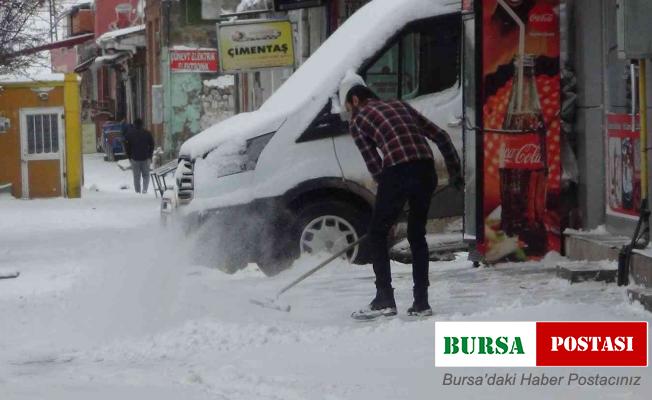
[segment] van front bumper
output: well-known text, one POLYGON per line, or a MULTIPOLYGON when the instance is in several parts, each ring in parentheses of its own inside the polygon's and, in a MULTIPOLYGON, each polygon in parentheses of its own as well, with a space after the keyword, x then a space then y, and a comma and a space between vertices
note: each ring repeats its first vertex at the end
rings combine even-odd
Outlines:
POLYGON ((275 252, 274 246, 280 246, 279 238, 286 237, 293 224, 293 216, 288 210, 282 197, 258 199, 250 203, 221 208, 188 213, 183 218, 183 223, 186 232, 199 232, 199 240, 213 248, 215 252, 230 260, 234 259, 249 262, 255 262, 275 252))

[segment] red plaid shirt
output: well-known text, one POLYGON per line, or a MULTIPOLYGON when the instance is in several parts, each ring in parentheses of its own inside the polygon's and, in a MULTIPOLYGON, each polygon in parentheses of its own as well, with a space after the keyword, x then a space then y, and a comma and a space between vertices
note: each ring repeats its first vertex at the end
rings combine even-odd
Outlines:
POLYGON ((446 132, 430 121, 405 102, 395 101, 370 100, 354 115, 350 126, 350 130, 357 146, 360 150, 370 172, 376 181, 384 168, 411 161, 426 159, 433 159, 433 154, 426 140, 431 139, 438 147, 444 157, 450 177, 461 174, 461 166, 458 154, 451 141, 450 137, 446 132), (377 149, 381 151, 383 155, 382 161, 377 149))

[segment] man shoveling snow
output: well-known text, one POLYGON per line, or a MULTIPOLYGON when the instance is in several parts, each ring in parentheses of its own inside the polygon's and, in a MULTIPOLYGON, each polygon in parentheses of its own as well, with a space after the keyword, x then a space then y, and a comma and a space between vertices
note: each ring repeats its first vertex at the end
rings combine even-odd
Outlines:
POLYGON ((388 249, 388 235, 391 228, 396 222, 406 202, 409 204, 408 227, 408 239, 413 258, 414 303, 408 310, 409 316, 431 316, 432 310, 428 301, 428 270, 429 264, 427 243, 425 238, 427 218, 431 197, 437 186, 437 177, 434 165, 434 157, 426 140, 432 140, 444 156, 452 186, 461 189, 463 185, 460 160, 448 134, 403 101, 383 101, 366 86, 364 80, 350 71, 340 85, 340 102, 352 116, 350 130, 370 172, 378 184, 375 206, 368 233, 371 249, 375 276, 376 296, 367 307, 352 314, 352 318, 359 320, 369 320, 384 316, 395 316, 397 312, 391 280, 391 273, 388 249), (383 159, 378 153, 378 149, 383 153, 383 159))

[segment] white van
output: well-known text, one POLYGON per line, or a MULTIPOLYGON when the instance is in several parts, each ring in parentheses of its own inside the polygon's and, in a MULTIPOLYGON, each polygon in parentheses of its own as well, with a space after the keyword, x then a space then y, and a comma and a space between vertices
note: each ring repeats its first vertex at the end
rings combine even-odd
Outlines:
MULTIPOLYGON (((166 194, 162 208, 164 214, 173 213, 192 223, 204 225, 204 241, 209 241, 211 250, 220 255, 221 267, 234 271, 249 262, 256 262, 266 274, 272 275, 287 267, 301 253, 331 252, 344 247, 364 234, 372 212, 375 185, 340 113, 337 89, 347 70, 356 70, 382 99, 405 99, 427 117, 449 132, 461 156, 462 140, 462 111, 461 62, 462 20, 459 0, 374 0, 353 15, 255 112, 239 114, 208 129, 184 143, 180 151, 175 190, 166 194)), ((448 188, 438 192, 434 198, 430 218, 437 218, 464 215, 464 194, 448 188)), ((442 156, 433 144, 440 185, 444 187, 448 180, 442 156)), ((368 251, 363 244, 348 255, 357 263, 369 262, 368 251)))

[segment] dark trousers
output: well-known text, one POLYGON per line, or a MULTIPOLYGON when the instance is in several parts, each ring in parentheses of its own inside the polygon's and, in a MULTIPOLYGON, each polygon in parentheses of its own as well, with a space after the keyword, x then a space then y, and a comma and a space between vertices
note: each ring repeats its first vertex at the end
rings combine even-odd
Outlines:
POLYGON ((437 185, 437 178, 432 160, 420 160, 400 164, 384 169, 380 176, 376 198, 376 202, 369 231, 369 239, 373 256, 373 267, 376 278, 375 284, 378 289, 384 289, 391 288, 391 273, 388 246, 388 235, 391 228, 397 221, 406 203, 409 205, 408 224, 408 238, 413 260, 413 277, 415 289, 423 289, 429 286, 428 272, 429 262, 429 251, 425 236, 428 211, 432 195, 437 185))

